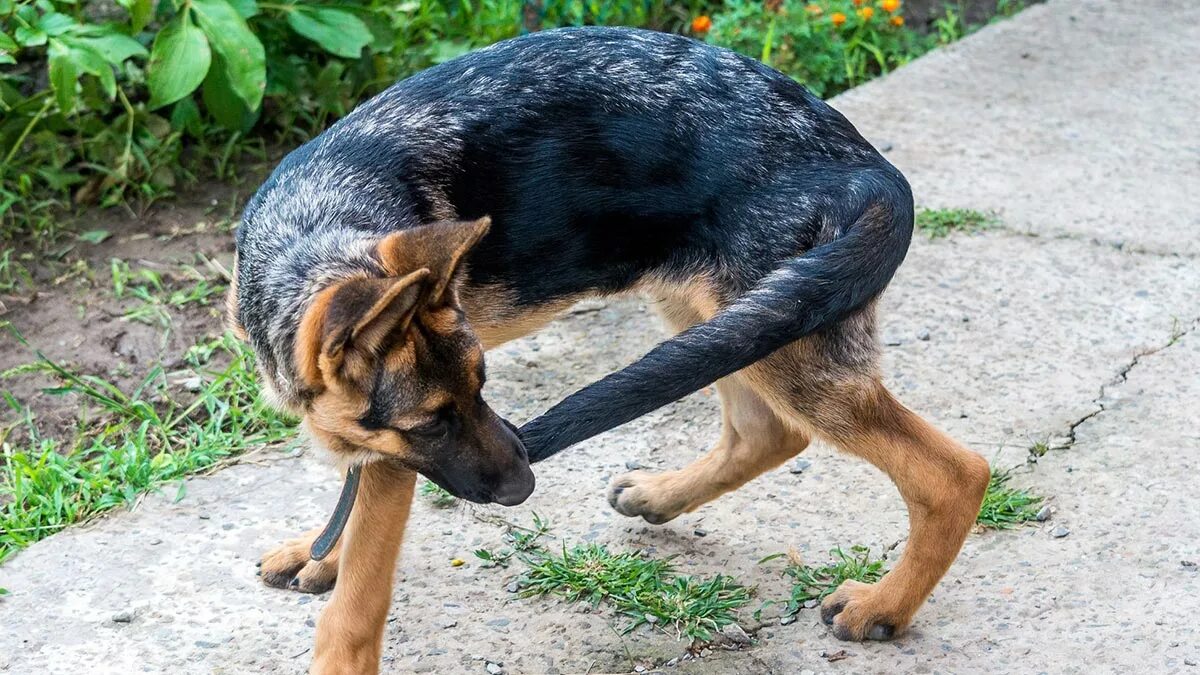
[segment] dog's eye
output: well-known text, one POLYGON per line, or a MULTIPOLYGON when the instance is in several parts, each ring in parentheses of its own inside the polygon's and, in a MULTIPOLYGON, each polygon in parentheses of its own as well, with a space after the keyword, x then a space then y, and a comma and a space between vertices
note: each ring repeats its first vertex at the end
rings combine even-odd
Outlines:
POLYGON ((446 433, 452 422, 455 414, 454 409, 450 406, 446 406, 439 410, 431 420, 411 428, 405 432, 408 433, 428 437, 438 437, 446 433))

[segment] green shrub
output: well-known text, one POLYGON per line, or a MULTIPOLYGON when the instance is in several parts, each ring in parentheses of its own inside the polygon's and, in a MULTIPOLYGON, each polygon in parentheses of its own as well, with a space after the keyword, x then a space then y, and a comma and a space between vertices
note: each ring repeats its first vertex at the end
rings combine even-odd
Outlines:
POLYGON ((821 0, 817 2, 788 1, 780 3, 774 11, 764 8, 763 3, 746 0, 727 0, 724 11, 714 18, 708 41, 756 57, 803 83, 820 96, 831 96, 902 65, 929 48, 931 42, 905 27, 900 3, 893 0, 878 2, 858 2, 850 0, 821 0))
MULTIPOLYGON (((57 235, 53 213, 65 203, 110 205, 133 198, 145 203, 170 193, 177 183, 203 174, 230 179, 242 152, 265 158, 267 146, 291 147, 316 134, 359 102, 399 78, 484 45, 528 31, 565 25, 630 25, 691 34, 764 60, 826 97, 887 71, 929 48, 938 39, 921 37, 903 25, 899 0, 748 1, 744 0, 402 0, 115 0, 116 5, 86 0, 0 0, 0 226, 0 239, 24 233, 43 243, 57 235)), ((938 25, 940 34, 958 36, 963 27, 955 14, 938 25)))

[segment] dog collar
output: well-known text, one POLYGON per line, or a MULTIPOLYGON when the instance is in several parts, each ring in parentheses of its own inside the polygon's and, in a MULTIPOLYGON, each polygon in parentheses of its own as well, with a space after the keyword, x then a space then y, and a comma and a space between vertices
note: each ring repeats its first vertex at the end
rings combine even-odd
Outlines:
POLYGON ((310 551, 311 560, 320 561, 327 557, 337 543, 348 521, 356 498, 361 476, 361 465, 354 465, 347 470, 341 492, 334 510, 326 526, 313 542, 310 551))

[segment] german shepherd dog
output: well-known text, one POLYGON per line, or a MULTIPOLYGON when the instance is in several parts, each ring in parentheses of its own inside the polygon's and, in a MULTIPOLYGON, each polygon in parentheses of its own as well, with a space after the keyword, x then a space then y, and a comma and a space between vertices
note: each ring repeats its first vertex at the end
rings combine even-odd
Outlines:
POLYGON ((691 511, 799 454, 817 436, 876 465, 893 479, 908 507, 911 530, 902 559, 878 584, 846 582, 822 603, 822 618, 842 640, 887 639, 902 632, 956 556, 977 514, 989 475, 988 464, 900 404, 880 383, 874 303, 904 258, 913 230, 913 200, 907 181, 839 113, 784 75, 738 54, 674 35, 628 29, 556 29, 509 40, 426 70, 391 87, 285 158, 246 207, 239 230, 231 318, 256 352, 264 386, 281 406, 300 414, 312 439, 362 475, 353 511, 333 556, 311 560, 311 532, 266 554, 260 568, 266 584, 316 593, 337 585, 317 627, 313 672, 376 672, 396 562, 418 472, 466 501, 518 505, 533 491, 533 463, 715 382, 722 402, 724 430, 712 451, 685 468, 663 473, 636 471, 615 478, 607 498, 618 513, 659 524, 691 511), (631 365, 572 395, 517 431, 483 400, 484 350, 536 330, 582 297, 636 292, 650 297, 676 333, 631 365))

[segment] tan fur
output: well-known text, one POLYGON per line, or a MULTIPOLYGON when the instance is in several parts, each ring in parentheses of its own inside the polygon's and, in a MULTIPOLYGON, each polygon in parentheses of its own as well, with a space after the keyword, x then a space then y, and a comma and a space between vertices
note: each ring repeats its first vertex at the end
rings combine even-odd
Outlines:
POLYGON ((460 302, 469 322, 485 349, 491 349, 507 342, 527 335, 543 327, 568 309, 576 302, 576 298, 565 299, 544 305, 528 308, 517 308, 513 292, 498 286, 465 286, 460 293, 460 302))
MULTIPOLYGON (((661 523, 739 486, 802 451, 811 435, 820 435, 843 450, 867 459, 893 479, 910 510, 910 533, 905 553, 899 564, 877 585, 847 582, 823 603, 839 636, 854 639, 869 637, 872 626, 888 626, 895 635, 901 633, 955 558, 977 514, 989 476, 988 464, 978 455, 966 449, 901 405, 882 385, 875 363, 873 344, 839 344, 841 359, 830 359, 831 347, 815 335, 785 347, 762 361, 718 383, 725 422, 721 439, 711 452, 682 470, 656 474, 636 471, 614 479, 612 500, 618 511, 661 523)), ((698 281, 677 289, 659 287, 661 312, 677 331, 710 317, 716 298, 698 281)), ((869 336, 873 306, 846 322, 847 336, 869 336)))
MULTIPOLYGON (((826 334, 805 338, 716 383, 723 403, 723 432, 713 450, 683 469, 659 474, 635 471, 614 480, 612 502, 619 511, 660 523, 695 509, 797 455, 817 435, 885 470, 896 484, 910 511, 910 534, 904 557, 878 585, 845 582, 823 605, 840 637, 863 639, 878 625, 901 633, 956 556, 976 514, 988 477, 988 464, 899 404, 881 384, 873 337, 873 304, 826 334)), ((319 624, 313 673, 376 672, 382 631, 391 595, 391 581, 408 513, 414 475, 387 461, 368 463, 352 520, 341 541, 337 589, 319 624)), ((341 372, 336 383, 324 378, 326 389, 314 400, 306 420, 318 440, 344 453, 372 451, 403 457, 390 432, 367 432, 352 423, 367 407, 361 388, 381 361, 348 357, 336 365, 319 356, 315 365, 320 373, 341 372)), ((531 309, 517 308, 511 293, 497 287, 463 287, 455 296, 485 349, 528 334, 567 309, 577 298, 531 309)), ((697 278, 681 285, 652 279, 637 289, 655 299, 667 322, 677 331, 712 317, 725 303, 707 279, 697 278)), ((298 551, 308 551, 314 532, 275 551, 263 564, 264 576, 296 567, 298 551)), ((451 315, 428 310, 419 317, 425 327, 436 332, 452 332, 459 324, 451 315)), ((421 249, 392 242, 387 251, 398 273, 415 263, 400 261, 421 249)), ((396 370, 412 367, 414 354, 394 346, 381 363, 396 370)), ((329 568, 308 569, 309 563, 299 572, 318 582, 329 568)), ((463 365, 474 368, 478 355, 467 354, 463 365)), ((311 341, 311 326, 300 330, 311 341)))
POLYGON ((395 568, 413 496, 416 473, 387 462, 374 462, 364 467, 357 500, 340 543, 340 560, 337 585, 318 622, 313 660, 310 670, 314 675, 370 675, 378 672, 382 635, 391 601, 395 568))

